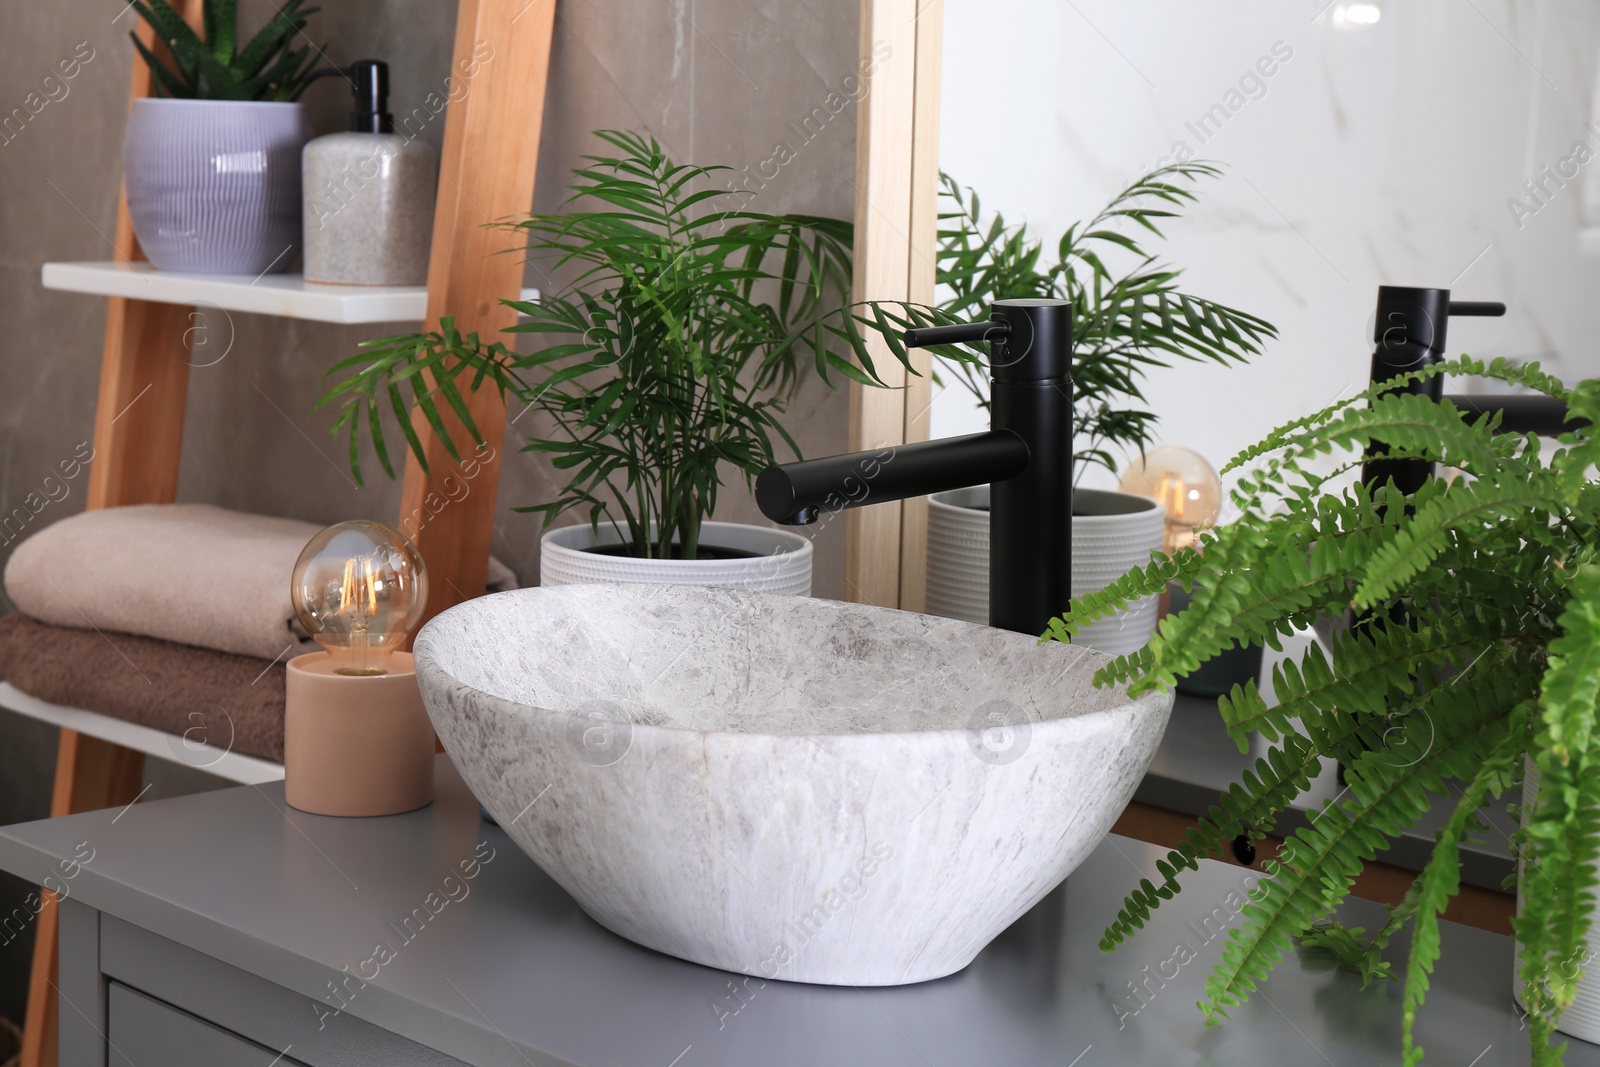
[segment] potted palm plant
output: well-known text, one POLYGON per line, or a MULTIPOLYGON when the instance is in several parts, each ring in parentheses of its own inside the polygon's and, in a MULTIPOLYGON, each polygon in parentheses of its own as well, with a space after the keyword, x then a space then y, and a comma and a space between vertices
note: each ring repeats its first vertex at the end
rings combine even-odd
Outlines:
POLYGON ((131 0, 135 10, 149 24, 171 60, 167 63, 130 33, 152 76, 154 96, 134 100, 124 141, 124 175, 130 218, 144 255, 160 270, 254 274, 286 271, 294 264, 301 237, 301 151, 311 132, 299 97, 311 77, 312 49, 304 33, 307 17, 318 9, 303 7, 303 0, 286 0, 256 36, 240 49, 236 31, 236 0, 204 0, 202 38, 163 0, 131 0))
MULTIPOLYGON (((1074 306, 1074 468, 1078 479, 1093 466, 1115 471, 1118 451, 1136 454, 1147 446, 1157 415, 1143 408, 1142 376, 1176 358, 1231 363, 1252 358, 1277 331, 1261 318, 1180 291, 1179 270, 1159 264, 1141 241, 1140 230, 1161 238, 1160 224, 1196 198, 1191 185, 1221 172, 1209 163, 1189 162, 1156 168, 1120 192, 1093 219, 1071 226, 1057 241, 1052 259, 1026 225, 1009 227, 1000 213, 985 221, 978 195, 943 174, 936 276, 943 299, 933 306, 878 302, 879 324, 895 347, 894 334, 907 327, 984 318, 996 298, 1043 297, 1070 300, 1074 306), (1135 265, 1120 274, 1106 262, 1114 252, 1131 254, 1135 265)), ((932 613, 981 623, 987 620, 988 489, 981 487, 934 495, 929 510, 927 609, 932 613)), ((1072 551, 1074 594, 1090 593, 1132 566, 1146 562, 1164 539, 1163 516, 1156 501, 1132 494, 1075 488, 1072 551)), ((1080 634, 1080 642, 1114 654, 1138 648, 1155 624, 1157 600, 1151 596, 1080 634)), ((953 348, 939 348, 943 371, 988 409, 988 383, 983 365, 953 348)))
POLYGON ((1102 668, 1096 684, 1130 684, 1129 695, 1164 687, 1228 647, 1269 643, 1326 615, 1354 609, 1356 623, 1335 636, 1328 656, 1317 647, 1273 672, 1277 704, 1269 708, 1252 680, 1220 701, 1221 714, 1242 751, 1258 731, 1272 747, 1159 866, 1161 885, 1145 880, 1129 897, 1100 944, 1109 952, 1179 890, 1182 872, 1242 833, 1260 839, 1328 757, 1342 763, 1348 788, 1287 839, 1208 980, 1202 1010, 1213 1024, 1246 998, 1300 937, 1333 949, 1368 975, 1402 981, 1404 1063, 1420 1060, 1411 1031, 1440 953, 1439 917, 1459 888, 1462 841, 1489 831, 1476 814, 1485 801, 1521 790, 1523 825, 1514 842, 1519 861, 1516 988, 1526 1009, 1534 1064, 1560 1063, 1553 1029, 1600 1041, 1600 982, 1592 972, 1591 929, 1600 869, 1600 487, 1589 475, 1600 454, 1600 378, 1568 388, 1536 368, 1463 359, 1409 373, 1281 428, 1229 464, 1253 467, 1232 493, 1242 517, 1203 536, 1198 546, 1131 572, 1098 593, 1075 600, 1050 633, 1063 640, 1117 605, 1178 580, 1195 592, 1191 609, 1166 619, 1147 646, 1102 668), (1578 429, 1548 458, 1534 436, 1495 433, 1499 419, 1389 390, 1442 373, 1484 375, 1564 399, 1578 429), (1430 859, 1382 928, 1371 934, 1326 926, 1331 910, 1347 896, 1362 865, 1437 803, 1448 810, 1430 859), (1466 477, 1432 479, 1408 497, 1393 486, 1338 488, 1351 464, 1336 454, 1336 471, 1316 473, 1317 458, 1376 441, 1394 458, 1423 459, 1454 467, 1466 477), (1394 935, 1410 927, 1410 950, 1401 975, 1383 957, 1394 935))
POLYGON ((575 283, 565 292, 510 303, 524 318, 509 331, 550 342, 530 354, 461 334, 445 319, 440 331, 373 341, 329 372, 342 377, 318 403, 342 408, 333 432, 348 432, 358 479, 358 440, 370 436, 381 464, 393 476, 378 412, 392 410, 415 456, 426 462, 406 414, 404 387, 455 456, 437 405, 447 403, 476 441, 479 436, 459 389, 491 386, 546 415, 553 430, 530 438, 524 449, 546 455, 569 478, 555 499, 520 509, 541 514, 547 526, 572 511, 588 521, 547 531, 541 545, 541 583, 605 580, 694 583, 809 594, 811 542, 792 531, 711 521, 726 465, 749 479, 775 460, 775 440, 799 452, 780 420, 808 362, 829 382, 832 371, 861 382, 877 382, 869 360, 862 369, 829 347, 845 331, 835 323, 849 288, 851 225, 839 219, 706 209, 723 193, 714 180, 719 168, 677 164, 651 138, 605 130, 597 135, 619 154, 592 156, 576 172, 565 211, 516 222, 532 260, 577 270, 575 283))

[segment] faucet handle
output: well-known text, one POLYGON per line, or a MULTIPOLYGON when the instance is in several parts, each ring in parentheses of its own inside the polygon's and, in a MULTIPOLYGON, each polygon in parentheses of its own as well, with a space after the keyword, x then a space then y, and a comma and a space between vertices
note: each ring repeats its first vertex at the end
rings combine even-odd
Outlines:
POLYGON ((1507 311, 1506 304, 1499 302, 1473 301, 1448 301, 1448 316, 1497 317, 1504 316, 1507 311))
POLYGON ((1010 332, 1010 322, 997 317, 972 323, 908 329, 903 333, 903 343, 910 348, 918 348, 949 344, 971 343, 981 341, 1003 340, 1010 332))

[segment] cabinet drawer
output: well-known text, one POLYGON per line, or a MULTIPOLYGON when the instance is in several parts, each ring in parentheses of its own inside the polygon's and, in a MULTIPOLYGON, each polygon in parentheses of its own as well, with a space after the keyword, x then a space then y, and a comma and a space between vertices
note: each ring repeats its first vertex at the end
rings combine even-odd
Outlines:
POLYGON ((157 1064, 167 1067, 300 1067, 304 1066, 281 1052, 249 1041, 116 982, 110 982, 108 1004, 108 1063, 113 1067, 146 1067, 157 1064))

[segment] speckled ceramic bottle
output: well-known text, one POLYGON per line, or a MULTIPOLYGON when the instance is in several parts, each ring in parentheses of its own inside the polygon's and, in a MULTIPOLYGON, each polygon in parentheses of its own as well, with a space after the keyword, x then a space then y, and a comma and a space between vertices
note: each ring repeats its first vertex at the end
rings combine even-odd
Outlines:
POLYGON ((379 61, 361 60, 345 71, 355 88, 356 108, 351 117, 351 131, 319 137, 306 145, 303 154, 304 275, 309 282, 374 285, 417 285, 426 283, 438 167, 437 155, 430 145, 393 133, 393 117, 386 111, 388 87, 387 65, 379 61))

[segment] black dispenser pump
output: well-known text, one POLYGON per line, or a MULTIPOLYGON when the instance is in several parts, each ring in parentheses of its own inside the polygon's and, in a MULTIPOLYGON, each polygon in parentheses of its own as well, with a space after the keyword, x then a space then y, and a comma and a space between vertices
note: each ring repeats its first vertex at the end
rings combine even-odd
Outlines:
POLYGON ((387 110, 389 89, 388 65, 384 62, 376 60, 356 60, 344 72, 352 84, 355 101, 355 107, 350 116, 350 130, 354 132, 375 133, 392 133, 394 129, 393 115, 387 110))

